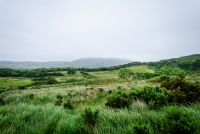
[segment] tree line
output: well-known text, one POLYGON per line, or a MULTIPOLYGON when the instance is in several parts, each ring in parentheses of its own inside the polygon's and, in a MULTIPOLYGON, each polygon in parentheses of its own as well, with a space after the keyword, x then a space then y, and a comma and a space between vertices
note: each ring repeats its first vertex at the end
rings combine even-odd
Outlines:
MULTIPOLYGON (((69 75, 70 74, 74 74, 77 72, 75 71, 86 72, 107 71, 117 70, 123 68, 125 68, 133 66, 138 66, 145 65, 149 67, 153 67, 154 69, 158 69, 164 67, 162 66, 177 67, 184 70, 188 72, 193 72, 199 70, 200 70, 200 60, 198 59, 194 61, 187 61, 181 62, 174 60, 167 60, 156 62, 132 62, 127 64, 115 66, 108 67, 92 68, 69 68, 71 67, 63 68, 42 68, 30 70, 17 70, 5 68, 0 68, 0 77, 37 77, 56 76, 63 76, 63 74, 59 72, 62 71, 67 71, 69 75)), ((146 74, 142 74, 148 77, 153 77, 153 75, 147 76, 150 73, 146 74)))

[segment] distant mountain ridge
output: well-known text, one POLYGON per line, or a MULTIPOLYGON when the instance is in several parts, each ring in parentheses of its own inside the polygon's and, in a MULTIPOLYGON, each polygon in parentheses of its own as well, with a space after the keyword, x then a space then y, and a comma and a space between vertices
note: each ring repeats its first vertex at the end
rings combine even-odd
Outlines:
POLYGON ((80 67, 90 68, 107 67, 120 65, 125 64, 132 62, 133 61, 125 59, 109 58, 82 58, 82 59, 71 61, 49 61, 45 62, 27 61, 0 61, 0 68, 4 68, 19 69, 28 69, 45 68, 52 68, 61 67, 65 67, 82 68, 80 67))
POLYGON ((127 66, 140 65, 147 65, 159 67, 167 65, 173 66, 177 66, 189 64, 197 60, 200 60, 200 54, 194 54, 192 55, 184 56, 177 58, 166 59, 154 62, 134 62, 130 60, 125 59, 109 58, 83 58, 78 60, 70 61, 49 61, 45 62, 25 61, 0 61, 0 68, 22 69, 27 69, 46 68, 54 68, 63 67, 82 68, 91 68, 108 67, 121 65, 119 67, 127 66))

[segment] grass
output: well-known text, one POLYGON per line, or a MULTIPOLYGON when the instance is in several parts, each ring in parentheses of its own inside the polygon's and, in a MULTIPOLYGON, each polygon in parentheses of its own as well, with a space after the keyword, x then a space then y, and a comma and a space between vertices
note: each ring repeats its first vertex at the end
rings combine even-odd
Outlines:
MULTIPOLYGON (((6 105, 0 105, 0 133, 5 134, 13 134, 17 133, 24 134, 30 133, 37 134, 43 133, 66 134, 79 134, 83 133, 92 134, 120 134, 124 133, 129 134, 146 133, 161 134, 161 126, 167 118, 167 115, 174 112, 177 108, 180 113, 189 113, 194 121, 200 122, 200 103, 176 106, 176 105, 167 106, 154 110, 150 109, 147 104, 140 100, 132 101, 130 108, 118 109, 114 109, 104 106, 111 91, 118 89, 119 90, 129 91, 131 89, 138 88, 142 88, 145 86, 159 86, 159 83, 151 82, 154 78, 147 80, 140 80, 136 79, 130 80, 124 80, 117 78, 118 70, 110 71, 90 72, 88 73, 98 78, 88 79, 83 77, 79 72, 75 75, 69 75, 64 72, 65 76, 54 77, 61 83, 50 85, 31 86, 23 90, 15 89, 3 92, 0 95, 6 105), (85 124, 83 114, 86 107, 91 107, 92 110, 97 109, 101 112, 98 115, 96 124, 92 126, 85 124), (74 109, 63 108, 64 103, 69 100, 74 104, 74 109), (65 81, 72 78, 75 79, 83 79, 83 81, 67 83, 65 81), (55 103, 59 97, 57 96, 61 96, 62 100, 60 105, 55 105, 55 103)), ((27 78, 0 78, 0 86, 8 88, 11 86, 27 85, 31 83, 31 79, 27 78)), ((135 66, 129 68, 135 71, 142 72, 152 72, 154 71, 144 66, 135 66)), ((186 77, 187 80, 192 82, 200 80, 199 74, 194 74, 186 77)), ((198 134, 199 131, 193 132, 198 134)), ((196 128, 196 130, 200 130, 200 128, 196 128)))
POLYGON ((91 74, 97 77, 102 78, 110 78, 117 79, 118 77, 118 70, 113 70, 115 71, 106 71, 92 72, 88 73, 91 74))
POLYGON ((4 88, 13 87, 23 86, 30 85, 32 82, 32 80, 28 78, 21 78, 17 77, 17 78, 10 77, 6 78, 7 77, 3 78, 5 77, 0 77, 0 88, 4 88))
POLYGON ((154 70, 147 68, 147 66, 134 66, 127 68, 133 70, 133 72, 141 72, 141 73, 145 72, 154 73, 154 70))
POLYGON ((200 73, 196 73, 188 76, 186 76, 186 80, 192 82, 196 82, 196 81, 200 82, 200 73))
POLYGON ((104 107, 97 107, 100 111, 97 124, 90 129, 84 128, 83 118, 80 114, 84 111, 81 109, 71 110, 67 110, 62 107, 55 106, 51 104, 47 104, 43 106, 41 105, 32 105, 25 103, 20 103, 15 105, 11 105, 0 107, 0 127, 1 133, 9 134, 20 133, 56 133, 54 134, 61 133, 81 133, 81 131, 85 131, 91 133, 95 133, 102 134, 107 133, 111 134, 132 133, 134 132, 134 125, 138 124, 142 124, 145 122, 150 124, 148 131, 156 134, 158 129, 158 121, 160 118, 164 118, 167 113, 175 109, 178 109, 183 112, 191 113, 195 120, 199 121, 200 117, 199 113, 200 109, 199 104, 188 106, 180 106, 182 107, 175 106, 165 107, 159 110, 160 111, 155 111, 149 110, 147 106, 141 102, 137 101, 133 103, 131 109, 111 109, 104 107))

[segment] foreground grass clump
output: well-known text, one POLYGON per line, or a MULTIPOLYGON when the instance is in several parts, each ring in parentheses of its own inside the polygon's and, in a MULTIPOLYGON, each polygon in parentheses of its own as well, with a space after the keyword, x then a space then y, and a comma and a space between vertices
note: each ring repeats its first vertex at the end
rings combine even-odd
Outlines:
POLYGON ((70 134, 95 133, 100 133, 102 134, 107 133, 111 134, 134 133, 138 134, 141 133, 159 134, 176 133, 191 133, 198 134, 200 130, 199 122, 200 122, 200 104, 192 105, 187 107, 183 106, 168 106, 156 111, 154 110, 150 110, 146 104, 139 101, 135 101, 128 109, 113 109, 102 107, 98 107, 99 111, 94 108, 86 108, 83 110, 79 109, 69 110, 62 107, 57 107, 52 104, 40 105, 31 105, 26 103, 22 103, 14 105, 5 105, 0 107, 0 132, 6 134, 12 134, 19 133, 23 134, 32 133, 45 133, 62 134, 66 133, 70 134))
POLYGON ((0 95, 0 106, 5 104, 4 97, 3 95, 0 95))
POLYGON ((83 118, 85 123, 88 125, 92 125, 93 126, 97 123, 99 114, 99 110, 98 109, 92 110, 92 108, 88 107, 86 107, 83 114, 82 115, 83 118))
POLYGON ((8 106, 0 107, 0 131, 1 133, 10 134, 19 133, 23 134, 32 133, 62 133, 75 133, 79 130, 80 130, 79 126, 81 126, 82 120, 81 116, 79 114, 75 114, 76 112, 72 113, 69 111, 67 111, 60 107, 53 107, 55 106, 49 104, 44 106, 36 106, 23 103, 12 106, 8 106))
POLYGON ((71 109, 71 110, 75 109, 75 107, 72 101, 70 100, 66 100, 68 101, 64 102, 63 106, 65 107, 63 108, 71 109))
POLYGON ((150 127, 151 129, 150 123, 147 124, 145 123, 141 124, 137 124, 133 125, 133 132, 136 134, 151 134, 151 132, 150 127))

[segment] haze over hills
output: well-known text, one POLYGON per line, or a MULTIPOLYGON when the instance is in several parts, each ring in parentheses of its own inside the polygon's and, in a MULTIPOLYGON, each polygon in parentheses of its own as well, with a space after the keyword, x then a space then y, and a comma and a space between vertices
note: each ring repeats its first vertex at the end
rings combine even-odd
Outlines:
MULTIPOLYGON (((125 59, 109 58, 82 58, 82 59, 71 61, 49 61, 45 62, 27 61, 0 61, 0 68, 22 69, 27 69, 46 68, 50 68, 65 67, 82 68, 82 67, 87 68, 94 68, 105 67, 116 66, 125 64, 133 62, 133 61, 125 59)), ((179 58, 166 59, 155 62, 148 62, 152 65, 155 64, 157 65, 165 63, 175 64, 187 62, 193 62, 199 59, 200 61, 200 54, 194 54, 192 55, 179 57, 179 58)), ((149 63, 147 62, 146 62, 147 64, 149 63)))
POLYGON ((132 62, 133 61, 125 59, 109 58, 82 58, 82 59, 71 61, 49 61, 45 62, 27 61, 0 61, 0 68, 4 68, 21 69, 27 69, 44 68, 42 67, 49 68, 64 67, 68 67, 81 68, 79 67, 92 68, 104 67, 115 66, 125 64, 132 62))

